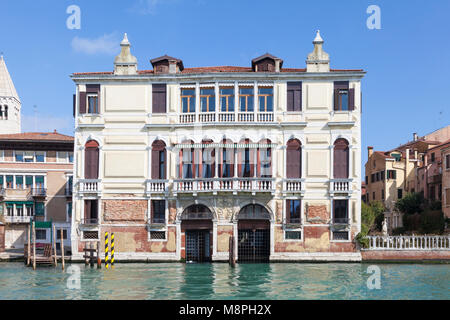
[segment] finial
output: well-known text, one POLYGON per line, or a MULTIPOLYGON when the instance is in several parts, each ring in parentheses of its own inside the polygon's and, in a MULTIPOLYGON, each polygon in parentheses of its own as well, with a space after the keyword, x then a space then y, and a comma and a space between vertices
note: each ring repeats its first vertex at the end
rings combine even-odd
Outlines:
POLYGON ((124 33, 124 37, 121 43, 121 46, 128 46, 130 45, 127 35, 127 33, 124 33))
POLYGON ((313 42, 314 43, 322 43, 324 42, 320 35, 320 30, 317 30, 316 32, 316 36, 313 42))

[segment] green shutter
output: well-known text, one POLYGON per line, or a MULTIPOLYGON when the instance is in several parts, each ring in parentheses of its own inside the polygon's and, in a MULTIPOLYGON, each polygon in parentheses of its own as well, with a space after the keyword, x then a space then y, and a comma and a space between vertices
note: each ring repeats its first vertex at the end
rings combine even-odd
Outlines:
POLYGON ((35 215, 38 216, 45 216, 44 203, 43 203, 40 202, 35 204, 35 215))
POLYGON ((4 180, 4 176, 2 175, 0 175, 0 187, 4 186, 3 185, 4 180))
POLYGON ((23 176, 16 176, 16 185, 23 185, 23 176))
POLYGON ((44 184, 44 176, 36 176, 35 178, 36 184, 44 184))
POLYGON ((11 182, 12 184, 13 180, 13 176, 6 176, 6 182, 11 182))
POLYGON ((25 182, 26 180, 26 185, 33 185, 33 176, 26 176, 25 182))

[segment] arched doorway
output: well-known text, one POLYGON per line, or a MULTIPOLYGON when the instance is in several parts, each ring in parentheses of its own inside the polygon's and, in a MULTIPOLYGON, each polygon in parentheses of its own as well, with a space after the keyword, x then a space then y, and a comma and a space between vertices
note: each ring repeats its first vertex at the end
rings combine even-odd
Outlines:
POLYGON ((266 208, 261 205, 255 204, 251 204, 242 208, 238 215, 238 262, 265 262, 269 261, 270 251, 270 214, 266 208))
POLYGON ((204 262, 211 261, 213 220, 213 214, 206 205, 196 204, 188 207, 184 210, 181 216, 181 227, 182 237, 184 233, 185 251, 185 258, 186 262, 204 262))

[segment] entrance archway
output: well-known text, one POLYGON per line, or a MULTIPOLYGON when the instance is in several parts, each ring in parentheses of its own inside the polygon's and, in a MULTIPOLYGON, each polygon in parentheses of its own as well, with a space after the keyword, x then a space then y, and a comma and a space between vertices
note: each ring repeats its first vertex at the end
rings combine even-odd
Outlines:
POLYGON ((251 204, 242 208, 237 217, 238 221, 238 262, 265 262, 269 261, 270 253, 270 214, 266 208, 258 204, 251 204))
POLYGON ((181 216, 181 226, 182 238, 184 234, 185 254, 185 258, 186 262, 204 262, 211 261, 212 249, 213 214, 206 205, 196 204, 188 207, 184 210, 181 216))

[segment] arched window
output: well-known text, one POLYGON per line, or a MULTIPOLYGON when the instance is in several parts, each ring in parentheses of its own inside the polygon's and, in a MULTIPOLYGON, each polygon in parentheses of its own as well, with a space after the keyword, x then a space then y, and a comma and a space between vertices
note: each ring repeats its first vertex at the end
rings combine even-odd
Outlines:
POLYGON ((93 140, 91 140, 86 143, 85 148, 85 179, 98 179, 99 175, 99 146, 97 142, 93 140))
POLYGON ((254 164, 255 153, 255 149, 250 148, 251 140, 249 139, 245 139, 240 141, 240 145, 249 145, 244 147, 240 146, 238 153, 238 177, 254 177, 254 170, 255 162, 254 164))
POLYGON ((263 220, 270 220, 270 214, 266 208, 261 205, 257 204, 249 204, 241 209, 238 215, 238 220, 248 220, 252 219, 263 220))
MULTIPOLYGON (((232 147, 222 147, 220 150, 220 157, 221 161, 219 167, 219 176, 222 178, 230 178, 234 176, 234 148, 232 147)), ((225 145, 232 145, 232 141, 231 140, 223 139, 222 143, 225 145)))
POLYGON ((334 174, 334 178, 339 179, 348 179, 349 173, 349 144, 346 139, 340 138, 335 141, 334 146, 334 160, 333 166, 334 174))
POLYGON ((286 178, 301 178, 301 142, 296 139, 292 139, 287 142, 286 157, 286 178))
POLYGON ((166 144, 161 140, 155 140, 152 145, 152 155, 151 159, 152 179, 166 179, 166 167, 167 161, 166 144))
POLYGON ((200 204, 196 204, 188 207, 184 210, 181 216, 181 220, 192 220, 213 219, 213 215, 209 208, 204 205, 200 204))
MULTIPOLYGON (((180 170, 179 174, 181 178, 185 179, 189 179, 194 178, 195 174, 194 159, 194 150, 193 146, 191 147, 187 147, 183 148, 180 152, 181 163, 180 164, 180 170)), ((193 144, 193 140, 187 140, 189 141, 184 141, 182 144, 186 145, 193 144)))
POLYGON ((267 146, 271 144, 271 142, 269 139, 264 139, 259 142, 260 145, 265 145, 262 147, 258 148, 257 158, 257 176, 260 177, 264 178, 268 178, 272 177, 272 151, 270 147, 267 146))

